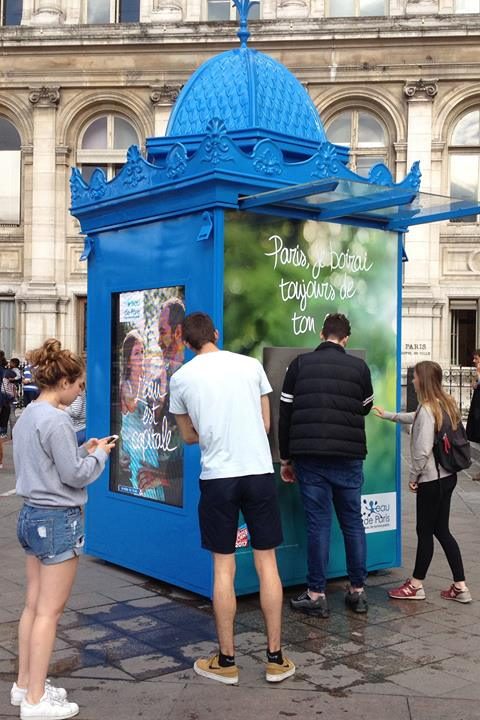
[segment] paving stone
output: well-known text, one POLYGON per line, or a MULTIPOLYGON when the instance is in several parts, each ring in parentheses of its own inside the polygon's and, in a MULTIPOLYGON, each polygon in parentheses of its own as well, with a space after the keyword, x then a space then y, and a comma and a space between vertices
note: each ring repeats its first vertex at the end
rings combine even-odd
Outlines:
POLYGON ((363 643, 350 640, 341 636, 327 635, 321 637, 299 642, 306 650, 314 652, 327 659, 332 660, 346 656, 356 654, 363 651, 366 647, 363 643))
POLYGON ((317 686, 323 690, 340 689, 345 688, 360 681, 364 678, 364 674, 343 664, 343 660, 336 662, 328 662, 316 653, 307 651, 301 646, 292 645, 285 648, 286 653, 291 660, 295 663, 297 670, 296 675, 299 679, 304 680, 317 686))
POLYGON ((371 696, 333 697, 327 693, 310 692, 303 690, 295 690, 283 683, 274 687, 267 686, 251 688, 246 692, 242 692, 242 686, 220 686, 215 694, 211 694, 211 683, 206 682, 197 684, 187 684, 180 694, 169 716, 169 720, 205 720, 209 718, 222 716, 234 718, 234 720, 249 720, 259 716, 259 708, 263 709, 262 715, 270 720, 285 720, 285 718, 344 718, 353 717, 357 720, 372 720, 372 718, 384 718, 387 711, 389 720, 410 720, 406 698, 398 697, 387 698, 371 696))
POLYGON ((0 660, 11 659, 15 658, 15 654, 6 649, 2 647, 0 647, 0 660))
POLYGON ((191 664, 174 657, 164 654, 147 653, 149 654, 122 659, 118 661, 118 666, 125 672, 139 680, 167 674, 183 669, 191 668, 191 664))
MULTIPOLYGON (((412 617, 399 619, 385 624, 385 629, 393 634, 396 633, 409 637, 416 638, 428 637, 437 633, 444 632, 445 625, 436 622, 434 613, 428 613, 412 617)), ((382 627, 381 624, 376 627, 382 627)))
POLYGON ((119 601, 125 601, 139 599, 139 598, 156 597, 154 593, 140 586, 132 585, 127 587, 112 588, 104 593, 109 598, 119 601))
POLYGON ((186 606, 176 603, 172 603, 162 605, 157 609, 150 610, 149 613, 168 623, 184 626, 194 626, 208 622, 213 621, 213 613, 208 613, 186 606))
POLYGON ((113 628, 108 626, 97 624, 91 624, 69 629, 59 629, 59 635, 63 638, 71 642, 85 644, 100 642, 101 640, 112 639, 119 636, 119 633, 113 628))
POLYGON ((369 681, 374 678, 384 678, 396 671, 407 670, 411 668, 417 667, 417 662, 410 657, 397 654, 390 646, 382 648, 373 648, 355 655, 343 656, 340 661, 347 666, 364 674, 369 681))
POLYGON ((465 679, 457 677, 446 672, 428 666, 423 668, 421 673, 416 669, 390 675, 387 679, 396 684, 421 692, 425 695, 436 697, 453 690, 457 690, 469 684, 465 679))
POLYGON ((387 647, 404 641, 408 639, 406 635, 390 630, 390 623, 369 626, 367 625, 353 629, 348 635, 345 633, 341 635, 369 647, 387 647))
POLYGON ((435 644, 452 651, 452 654, 459 654, 478 651, 480 645, 480 641, 478 635, 471 635, 466 632, 463 632, 456 629, 435 634, 434 639, 435 644))
POLYGON ((172 600, 158 595, 154 595, 154 596, 131 600, 127 601, 127 605, 137 608, 153 609, 159 609, 163 606, 172 605, 172 600))
MULTIPOLYGON (((218 652, 218 643, 210 640, 205 641, 201 641, 180 646, 178 649, 177 654, 181 655, 184 659, 190 661, 191 665, 197 658, 209 657, 218 652)), ((240 656, 241 652, 237 646, 236 656, 240 656)))
POLYGON ((203 626, 199 625, 195 627, 191 626, 183 627, 180 625, 170 625, 165 624, 153 630, 146 631, 135 634, 135 639, 150 645, 157 650, 175 648, 185 644, 202 640, 215 640, 216 634, 214 629, 207 626, 203 626))
POLYGON ((461 657, 457 656, 444 659, 431 666, 441 671, 447 672, 466 680, 467 681, 475 682, 480 688, 480 650, 475 657, 461 657))
POLYGON ((152 647, 132 637, 127 637, 124 636, 99 643, 90 643, 84 646, 84 650, 88 652, 95 653, 104 657, 107 662, 111 662, 117 660, 125 658, 129 658, 147 654, 152 652, 152 647))
POLYGON ((73 610, 81 610, 91 608, 96 608, 99 606, 107 604, 111 602, 111 598, 96 592, 89 592, 85 593, 80 593, 71 597, 67 603, 67 608, 73 610))
POLYGON ((389 647, 389 649, 401 655, 412 659, 416 664, 423 665, 430 664, 453 656, 451 651, 439 645, 435 645, 434 641, 435 635, 432 635, 430 643, 426 639, 420 640, 416 640, 412 638, 406 641, 389 647))
POLYGON ((138 616, 144 614, 141 609, 135 608, 126 603, 120 603, 101 605, 97 607, 82 610, 82 616, 90 622, 95 622, 107 624, 114 621, 138 616))
POLYGON ((157 617, 150 615, 146 615, 142 614, 137 616, 123 619, 115 620, 111 621, 111 626, 120 630, 130 633, 137 633, 154 629, 171 629, 171 625, 158 619, 157 617))
MULTIPOLYGON (((183 687, 179 684, 164 684, 146 683, 118 680, 109 682, 105 680, 72 677, 68 679, 69 697, 80 705, 80 720, 158 720, 162 718, 169 718, 179 696, 183 691, 183 687)), ((16 714, 18 718, 18 707, 16 714)))
POLYGON ((85 667, 71 673, 71 678, 86 678, 91 679, 114 680, 120 680, 133 681, 133 678, 118 668, 111 665, 100 665, 92 667, 85 667))
POLYGON ((237 633, 235 637, 235 644, 237 652, 245 654, 249 654, 259 650, 265 650, 266 646, 266 634, 253 631, 243 632, 237 633))
POLYGON ((437 718, 442 720, 445 718, 455 718, 458 720, 478 720, 479 716, 479 711, 478 702, 458 699, 443 699, 432 697, 427 698, 415 697, 409 701, 409 705, 411 716, 411 720, 430 720, 437 718))

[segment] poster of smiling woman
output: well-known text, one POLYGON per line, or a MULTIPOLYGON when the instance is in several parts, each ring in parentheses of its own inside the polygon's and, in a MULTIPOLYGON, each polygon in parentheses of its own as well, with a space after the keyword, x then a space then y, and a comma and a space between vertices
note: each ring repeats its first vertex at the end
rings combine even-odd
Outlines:
POLYGON ((176 506, 183 506, 183 448, 174 417, 168 412, 170 376, 182 365, 184 358, 184 346, 181 335, 181 326, 185 313, 184 300, 185 296, 184 287, 176 286, 119 293, 114 297, 113 310, 112 404, 111 425, 112 434, 119 435, 118 452, 112 454, 110 469, 110 490, 176 506))

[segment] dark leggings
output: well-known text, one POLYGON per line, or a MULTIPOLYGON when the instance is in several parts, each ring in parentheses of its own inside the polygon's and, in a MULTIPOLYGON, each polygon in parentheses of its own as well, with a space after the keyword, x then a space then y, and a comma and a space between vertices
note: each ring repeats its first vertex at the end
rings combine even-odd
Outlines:
POLYGON ((11 408, 9 404, 8 404, 1 407, 0 412, 0 434, 7 434, 8 430, 8 424, 10 416, 11 408))
POLYGON ((420 580, 425 578, 434 553, 434 536, 436 537, 443 549, 452 572, 454 582, 461 582, 465 580, 463 564, 459 546, 449 529, 449 520, 451 499, 453 491, 457 483, 457 476, 454 474, 434 481, 423 482, 418 485, 416 500, 417 520, 416 528, 418 539, 418 543, 413 577, 420 580))

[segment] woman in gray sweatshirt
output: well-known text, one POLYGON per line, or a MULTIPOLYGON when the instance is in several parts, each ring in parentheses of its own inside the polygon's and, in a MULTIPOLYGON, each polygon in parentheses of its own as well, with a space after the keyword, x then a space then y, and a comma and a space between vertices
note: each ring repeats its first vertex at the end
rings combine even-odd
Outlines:
POLYGON ((13 447, 17 494, 23 497, 24 504, 18 519, 17 536, 26 553, 26 602, 19 624, 19 675, 11 690, 11 704, 20 706, 20 718, 55 718, 59 720, 75 716, 79 711, 78 704, 68 701, 66 691, 49 684, 46 679, 48 667, 55 640, 57 624, 71 591, 84 541, 83 507, 87 499, 86 486, 99 478, 113 445, 109 438, 93 439, 79 448, 71 420, 59 406, 68 406, 78 397, 85 385, 84 362, 68 350, 62 350, 59 341, 52 339, 31 354, 35 372, 35 379, 40 389, 40 397, 25 408, 13 431, 13 447))
POLYGON ((402 585, 389 591, 389 596, 394 599, 417 600, 425 599, 423 583, 434 553, 434 536, 438 540, 444 551, 453 576, 453 583, 448 590, 441 591, 442 598, 463 603, 471 603, 472 597, 466 585, 462 558, 458 544, 449 529, 450 506, 452 494, 457 482, 457 476, 436 465, 433 450, 435 433, 442 425, 444 412, 448 416, 454 430, 461 421, 460 414, 454 399, 443 390, 442 383, 442 369, 436 362, 424 361, 415 365, 413 382, 419 402, 417 411, 409 413, 391 413, 376 405, 373 409, 378 417, 400 423, 412 425, 410 438, 411 464, 409 478, 409 489, 416 494, 417 528, 418 539, 415 566, 412 577, 402 585))

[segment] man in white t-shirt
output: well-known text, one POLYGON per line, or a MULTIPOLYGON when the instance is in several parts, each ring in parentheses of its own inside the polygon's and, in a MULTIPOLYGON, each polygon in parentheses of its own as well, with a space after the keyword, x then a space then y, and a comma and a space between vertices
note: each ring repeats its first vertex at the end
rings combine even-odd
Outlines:
POLYGON ((295 665, 281 654, 281 634, 282 589, 274 548, 283 542, 276 484, 267 436, 270 422, 270 413, 268 395, 272 390, 261 364, 252 358, 221 350, 217 346, 218 334, 210 317, 198 311, 187 316, 183 324, 183 340, 196 356, 177 370, 170 380, 170 412, 174 413, 183 441, 189 444, 200 443, 201 459, 199 518, 202 546, 212 552, 214 564, 213 603, 220 651, 209 658, 201 658, 195 662, 194 669, 200 675, 228 684, 236 684, 239 676, 234 654, 234 625, 236 602, 234 587, 235 569, 235 547, 240 510, 244 516, 250 536, 256 570, 260 581, 260 596, 267 632, 267 656, 266 679, 270 682, 279 682, 295 673, 295 665))

